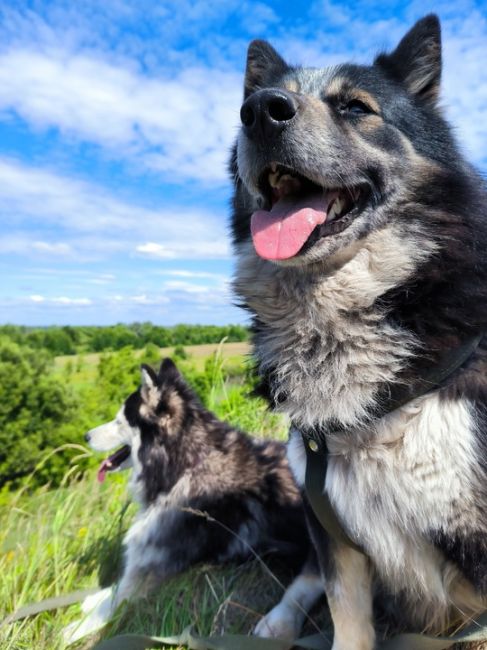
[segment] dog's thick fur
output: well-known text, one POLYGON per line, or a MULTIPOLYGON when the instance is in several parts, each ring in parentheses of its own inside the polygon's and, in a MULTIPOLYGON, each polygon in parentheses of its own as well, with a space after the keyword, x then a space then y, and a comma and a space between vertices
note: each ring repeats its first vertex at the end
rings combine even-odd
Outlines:
MULTIPOLYGON (((230 167, 235 183, 233 231, 238 263, 234 288, 243 305, 253 314, 255 353, 265 389, 273 405, 290 416, 294 427, 288 453, 297 481, 303 486, 305 461, 301 430, 312 428, 324 435, 330 456, 325 488, 349 536, 363 548, 364 555, 329 540, 325 532, 310 518, 310 529, 318 554, 335 630, 333 650, 372 650, 376 640, 372 599, 377 585, 401 606, 401 617, 410 629, 438 631, 487 608, 487 338, 482 341, 475 354, 437 389, 380 418, 384 398, 398 385, 414 386, 423 371, 437 364, 446 351, 487 329, 487 195, 482 179, 462 156, 438 103, 441 71, 440 25, 432 14, 417 23, 392 53, 379 55, 371 66, 343 65, 325 69, 291 68, 267 42, 255 41, 249 46, 241 129, 230 167), (296 255, 267 258, 257 254, 251 235, 259 209, 271 210, 271 174, 287 175, 286 194, 292 186, 350 193, 347 216, 333 224, 317 227, 296 255)), ((274 634, 287 627, 283 617, 271 614, 274 634)))
MULTIPOLYGON (((90 598, 83 609, 95 609, 74 633, 70 627, 70 640, 74 640, 108 620, 118 605, 125 600, 146 595, 166 579, 200 562, 217 563, 242 560, 251 557, 252 550, 262 555, 278 554, 299 572, 310 548, 300 494, 289 469, 284 443, 253 438, 221 421, 204 407, 171 360, 165 358, 157 375, 149 366, 142 366, 142 386, 128 398, 113 421, 92 430, 85 436, 91 447, 98 451, 108 451, 121 445, 125 453, 116 452, 102 466, 111 470, 132 467, 130 485, 132 494, 140 505, 140 511, 124 538, 125 562, 122 578, 114 590, 106 590, 94 599, 90 598), (197 513, 207 513, 210 519, 197 513)), ((302 622, 302 609, 292 613, 302 622)))

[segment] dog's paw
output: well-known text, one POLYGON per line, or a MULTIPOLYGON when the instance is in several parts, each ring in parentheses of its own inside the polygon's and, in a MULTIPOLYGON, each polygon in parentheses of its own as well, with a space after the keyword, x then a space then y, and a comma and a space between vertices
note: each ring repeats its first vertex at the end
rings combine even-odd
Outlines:
POLYGON ((279 604, 261 619, 254 629, 254 635, 266 638, 277 638, 292 641, 298 638, 301 628, 301 623, 296 615, 287 607, 279 604))
POLYGON ((71 645, 82 638, 99 630, 109 622, 113 613, 113 590, 110 588, 106 588, 86 598, 83 602, 81 607, 84 617, 73 622, 63 629, 63 638, 65 646, 71 645))
POLYGON ((112 599, 113 595, 113 587, 108 587, 88 596, 84 599, 82 604, 81 609, 84 614, 88 614, 94 610, 98 607, 102 606, 102 603, 112 599))

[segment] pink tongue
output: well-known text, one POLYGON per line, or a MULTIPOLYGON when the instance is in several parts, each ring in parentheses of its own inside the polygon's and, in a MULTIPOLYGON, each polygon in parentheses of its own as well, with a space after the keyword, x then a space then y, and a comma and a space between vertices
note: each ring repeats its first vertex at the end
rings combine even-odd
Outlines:
POLYGON ((334 197, 330 193, 327 195, 319 194, 304 197, 300 200, 284 197, 275 204, 270 211, 260 210, 252 214, 251 221, 251 232, 255 250, 262 258, 270 260, 281 260, 290 258, 296 255, 303 246, 316 226, 325 222, 327 215, 327 209, 334 197))
POLYGON ((106 477, 106 474, 111 464, 107 458, 106 460, 102 461, 97 474, 97 479, 99 483, 103 483, 106 477))

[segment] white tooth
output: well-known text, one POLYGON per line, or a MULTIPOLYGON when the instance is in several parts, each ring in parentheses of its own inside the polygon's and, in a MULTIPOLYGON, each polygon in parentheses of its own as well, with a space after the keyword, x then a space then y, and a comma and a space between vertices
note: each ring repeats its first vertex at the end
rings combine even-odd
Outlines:
POLYGON ((271 166, 271 170, 274 174, 277 170, 277 164, 276 162, 272 162, 270 168, 271 166))
POLYGON ((334 204, 336 214, 339 215, 342 211, 343 207, 343 203, 342 199, 338 197, 335 201, 334 204))
POLYGON ((334 201, 328 213, 327 218, 327 222, 331 222, 332 221, 336 218, 337 214, 336 209, 336 201, 334 201))
POLYGON ((268 181, 271 187, 276 189, 279 185, 279 174, 276 170, 274 173, 269 173, 268 177, 268 181))

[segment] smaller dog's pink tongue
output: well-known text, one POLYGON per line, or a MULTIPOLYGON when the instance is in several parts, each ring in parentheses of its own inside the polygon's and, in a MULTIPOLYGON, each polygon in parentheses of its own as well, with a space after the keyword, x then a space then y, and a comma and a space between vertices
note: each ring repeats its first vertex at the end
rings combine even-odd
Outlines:
POLYGON ((97 477, 97 479, 99 483, 103 483, 106 477, 106 474, 110 467, 111 467, 111 463, 108 459, 104 459, 106 460, 103 460, 98 470, 97 477))
POLYGON ((281 260, 290 258, 296 255, 303 246, 316 226, 322 224, 326 221, 328 207, 337 194, 331 193, 324 195, 320 193, 298 199, 288 196, 281 199, 274 205, 270 211, 259 210, 252 214, 251 221, 251 233, 255 249, 260 257, 270 260, 281 260))

